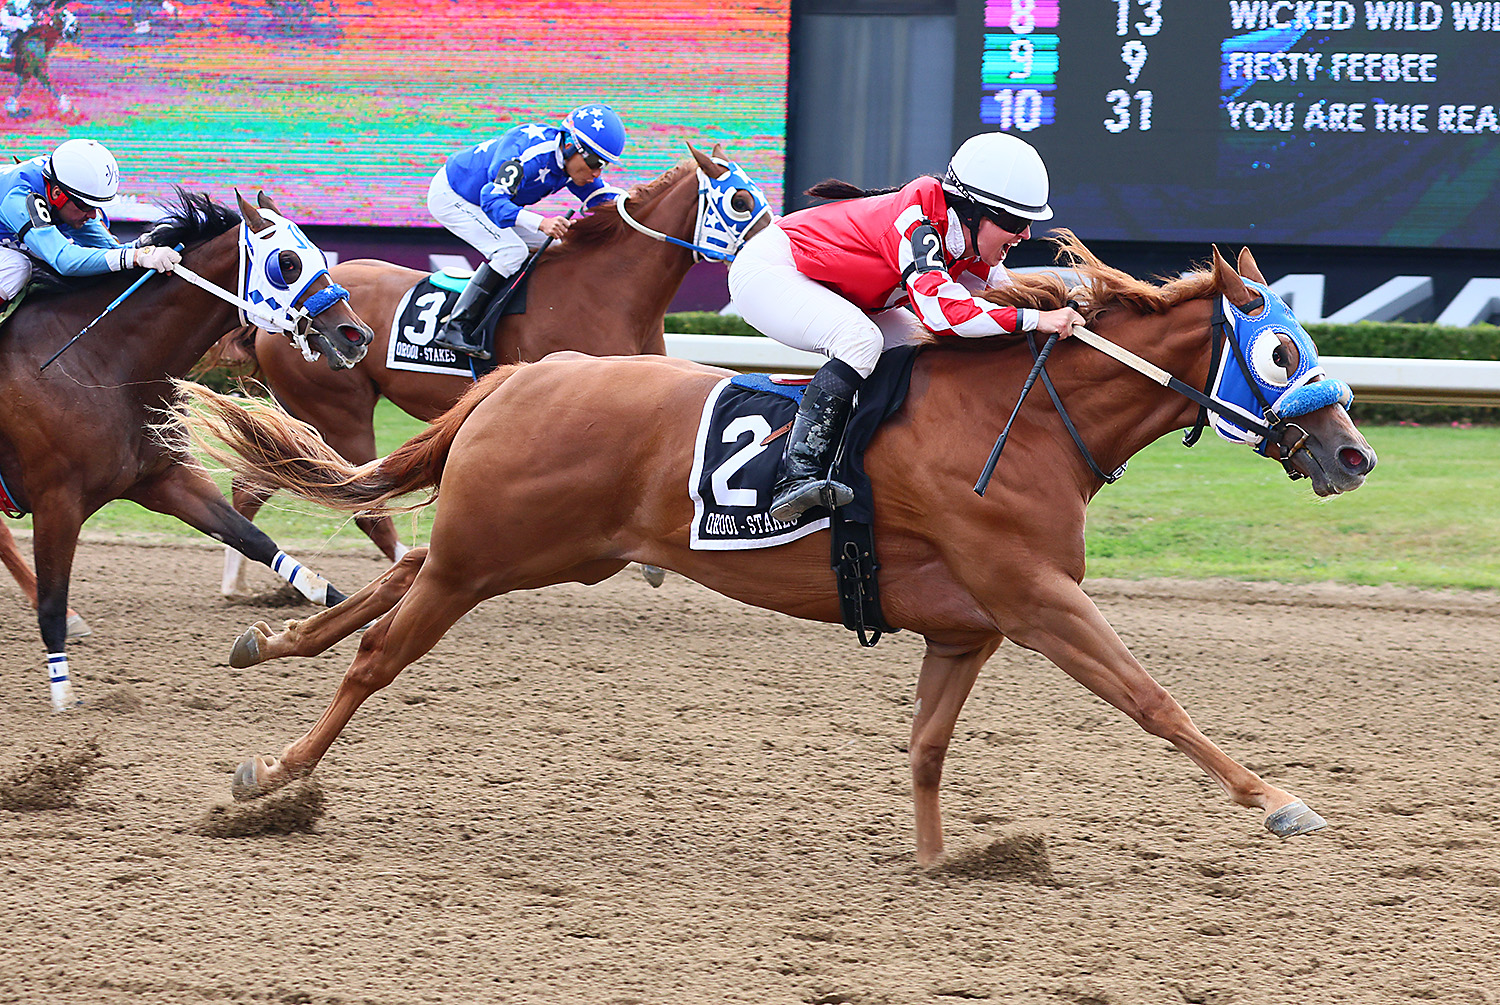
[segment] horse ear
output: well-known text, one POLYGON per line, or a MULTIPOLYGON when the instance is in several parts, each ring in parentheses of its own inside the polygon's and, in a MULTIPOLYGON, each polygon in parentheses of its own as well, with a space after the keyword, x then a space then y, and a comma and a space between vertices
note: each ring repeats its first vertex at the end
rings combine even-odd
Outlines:
POLYGON ((728 173, 728 169, 714 162, 711 158, 688 143, 687 146, 698 165, 711 179, 716 179, 728 173))
POLYGON ((1220 253, 1216 245, 1212 247, 1212 263, 1218 287, 1234 306, 1242 307, 1250 302, 1254 296, 1241 277, 1227 262, 1220 253))
POLYGON ((259 207, 284 216, 279 209, 270 196, 262 190, 257 191, 257 202, 259 207))
POLYGON ((1263 285, 1269 285, 1260 271, 1255 260, 1248 247, 1243 247, 1237 259, 1237 270, 1240 275, 1253 280, 1263 285))
POLYGON ((237 188, 235 194, 241 214, 252 231, 257 232, 266 228, 268 224, 256 208, 243 198, 237 188))
POLYGON ((716 159, 728 159, 722 143, 716 142, 712 149, 711 156, 716 159))

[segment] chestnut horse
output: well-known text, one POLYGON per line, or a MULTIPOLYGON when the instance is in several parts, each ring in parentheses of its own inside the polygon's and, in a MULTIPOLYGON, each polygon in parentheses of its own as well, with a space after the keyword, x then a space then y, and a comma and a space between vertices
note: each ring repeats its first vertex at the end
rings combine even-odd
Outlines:
MULTIPOLYGON (((555 243, 528 276, 527 312, 503 317, 495 330, 495 358, 502 363, 536 360, 556 350, 575 349, 594 355, 665 354, 663 318, 695 258, 689 249, 655 239, 629 226, 611 203, 573 223, 564 241, 555 243)), ((473 383, 468 377, 388 369, 387 349, 396 312, 407 292, 427 274, 380 261, 356 260, 334 266, 333 278, 351 292, 351 305, 376 331, 371 350, 355 368, 339 374, 308 366, 287 342, 262 332, 254 337, 253 349, 264 380, 287 412, 319 429, 326 442, 346 459, 359 464, 377 457, 372 413, 382 395, 412 416, 429 422, 451 407, 473 383)), ((685 242, 693 242, 699 215, 700 171, 715 180, 739 170, 716 144, 710 157, 688 145, 693 157, 628 194, 627 213, 645 227, 685 242)), ((741 171, 731 198, 734 215, 726 221, 739 230, 733 250, 765 225, 751 210, 765 199, 741 171)), ((388 558, 395 560, 404 552, 389 516, 359 516, 356 522, 388 558)), ((268 496, 239 480, 232 486, 235 508, 252 520, 268 496)), ((243 592, 240 557, 228 551, 223 580, 225 594, 243 592)))
MULTIPOLYGON (((426 431, 382 461, 354 469, 293 421, 200 393, 194 433, 217 436, 239 453, 240 470, 329 505, 366 509, 418 488, 442 486, 429 551, 412 553, 347 603, 273 635, 259 624, 236 643, 237 666, 286 655, 312 655, 380 616, 363 635, 358 652, 321 719, 277 757, 257 756, 236 771, 234 795, 249 799, 311 771, 363 701, 430 649, 461 616, 487 597, 569 581, 595 584, 634 561, 671 569, 742 602, 813 620, 841 621, 825 531, 768 550, 691 550, 693 445, 704 401, 727 372, 671 358, 594 359, 566 354, 494 373, 426 431)), ((1085 506, 1103 483, 1045 399, 1022 409, 987 495, 977 496, 970 483, 985 462, 988 437, 974 433, 978 416, 991 433, 1011 411, 1033 359, 1015 338, 944 340, 917 353, 906 403, 877 432, 864 457, 871 481, 885 618, 926 638, 910 741, 918 859, 929 864, 943 852, 938 785, 955 722, 983 664, 1006 638, 1041 654, 1156 736, 1166 738, 1213 778, 1236 804, 1265 811, 1264 825, 1284 838, 1325 824, 1296 796, 1261 779, 1205 738, 1182 708, 1135 660, 1083 590, 1085 506)), ((1220 293, 1237 308, 1253 303, 1252 289, 1215 251, 1212 268, 1157 287, 1109 269, 1069 235, 1062 240, 1087 288, 1085 312, 1099 334, 1201 389, 1211 361, 1211 317, 1220 293)), ((1091 457, 1107 472, 1167 432, 1194 424, 1200 406, 1073 338, 1057 344, 1049 365, 1056 390, 1091 457)), ((1271 429, 1263 448, 1325 496, 1357 488, 1376 461, 1339 400, 1271 429)), ((1003 303, 1055 310, 1068 295, 1058 278, 1035 275, 989 296, 1003 303)), ((1248 316, 1235 312, 1230 337, 1265 349, 1248 316)), ((1247 252, 1239 271, 1262 282, 1247 252)))
MULTIPOLYGON (((13 314, 0 341, 0 467, 15 503, 33 515, 39 626, 48 656, 54 708, 73 706, 65 649, 67 604, 71 567, 82 523, 107 502, 123 498, 172 516, 270 566, 310 598, 336 604, 344 595, 282 553, 271 539, 234 511, 182 440, 156 434, 174 385, 223 334, 240 323, 236 307, 175 275, 155 276, 110 311, 109 307, 140 273, 113 275, 74 291, 28 298, 13 314), (44 370, 41 366, 90 324, 89 330, 44 370)), ((331 286, 323 257, 294 225, 275 214, 263 194, 264 214, 240 198, 242 217, 202 195, 179 192, 180 204, 153 228, 154 242, 186 245, 181 266, 218 287, 258 297, 267 314, 299 314, 298 337, 322 351, 332 365, 350 365, 368 344, 370 333, 331 286), (272 310, 247 275, 264 274, 274 258, 291 304, 272 310), (292 310, 304 302, 314 315, 292 310)))

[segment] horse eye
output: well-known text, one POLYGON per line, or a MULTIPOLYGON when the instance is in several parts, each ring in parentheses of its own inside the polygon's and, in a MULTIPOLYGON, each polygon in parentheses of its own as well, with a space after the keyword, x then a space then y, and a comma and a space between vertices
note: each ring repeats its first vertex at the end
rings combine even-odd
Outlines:
POLYGON ((1272 351, 1272 360, 1276 365, 1285 369, 1287 366, 1286 356, 1283 347, 1279 345, 1272 351))
POLYGON ((736 220, 742 222, 749 219, 754 207, 754 201, 749 192, 741 189, 734 191, 727 203, 727 213, 736 220))
POLYGON ((282 250, 278 256, 278 262, 283 280, 289 285, 295 283, 300 277, 302 270, 302 263, 300 257, 290 250, 282 250))

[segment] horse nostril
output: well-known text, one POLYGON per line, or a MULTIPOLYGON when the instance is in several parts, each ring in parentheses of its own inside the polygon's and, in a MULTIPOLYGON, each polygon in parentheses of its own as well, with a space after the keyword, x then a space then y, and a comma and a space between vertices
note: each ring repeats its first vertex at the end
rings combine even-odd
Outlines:
POLYGON ((1346 446, 1339 451, 1339 459, 1346 469, 1355 474, 1366 474, 1370 468, 1369 460, 1365 453, 1353 446, 1346 446))
POLYGON ((349 325, 341 325, 338 329, 348 343, 353 344, 357 344, 363 341, 363 333, 356 327, 349 325))

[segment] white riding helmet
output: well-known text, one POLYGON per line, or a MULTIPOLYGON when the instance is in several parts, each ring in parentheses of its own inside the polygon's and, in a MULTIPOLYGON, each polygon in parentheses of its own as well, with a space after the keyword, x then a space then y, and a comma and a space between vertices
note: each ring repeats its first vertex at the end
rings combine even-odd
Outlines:
POLYGON ((942 183, 944 189, 981 206, 997 208, 1028 220, 1048 220, 1054 215, 1048 203, 1049 183, 1047 171, 1038 152, 1026 141, 1004 132, 993 132, 972 136, 960 146, 952 158, 942 183))
POLYGON ((119 171, 115 158, 103 145, 92 139, 71 139, 60 144, 48 159, 43 172, 46 178, 62 188, 80 202, 95 207, 105 206, 115 199, 119 186, 119 171))

